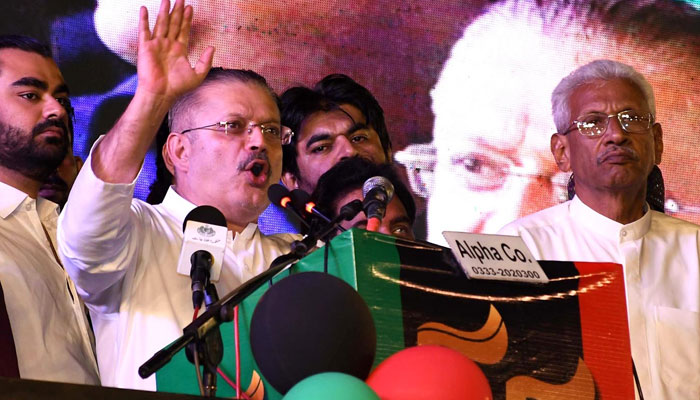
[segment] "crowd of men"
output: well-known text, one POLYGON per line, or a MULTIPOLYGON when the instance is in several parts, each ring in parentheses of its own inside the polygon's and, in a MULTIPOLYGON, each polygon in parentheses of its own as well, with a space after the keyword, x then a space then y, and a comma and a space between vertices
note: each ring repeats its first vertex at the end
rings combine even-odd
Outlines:
MULTIPOLYGON (((136 370, 147 358, 179 336, 192 314, 190 279, 175 271, 183 239, 182 222, 194 207, 208 204, 222 211, 228 228, 226 251, 217 288, 227 293, 266 269, 274 258, 289 251, 290 242, 300 238, 296 230, 264 235, 255 222, 268 205, 267 188, 281 180, 289 189, 305 189, 329 216, 335 216, 346 202, 362 198, 361 185, 369 176, 384 176, 397 190, 378 231, 410 240, 417 206, 394 168, 391 142, 380 104, 368 90, 345 75, 328 75, 312 87, 290 87, 278 98, 262 76, 252 71, 212 68, 214 47, 204 49, 193 67, 187 58, 193 8, 177 0, 173 8, 164 0, 152 31, 145 7, 140 10, 137 66, 138 86, 130 104, 111 130, 96 142, 84 163, 72 155, 72 109, 66 84, 47 47, 25 36, 0 37, 0 218, 0 282, 11 330, 0 335, 0 340, 13 342, 16 377, 156 390, 155 378, 141 379, 136 370), (169 133, 160 137, 163 185, 156 205, 133 198, 134 181, 166 115, 169 133)), ((624 63, 598 59, 562 76, 551 96, 556 131, 548 144, 559 171, 573 174, 575 194, 571 200, 511 222, 500 232, 522 236, 537 259, 617 262, 624 268, 632 354, 640 392, 649 398, 699 398, 700 389, 700 227, 649 209, 647 179, 662 158, 663 140, 652 87, 642 75, 624 63)), ((368 222, 362 213, 343 226, 365 228, 368 222)))

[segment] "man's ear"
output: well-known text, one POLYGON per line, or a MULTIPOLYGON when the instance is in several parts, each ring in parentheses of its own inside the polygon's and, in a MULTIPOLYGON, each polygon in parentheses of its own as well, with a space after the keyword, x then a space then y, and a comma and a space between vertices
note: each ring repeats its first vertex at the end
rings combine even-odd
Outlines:
POLYGON ((655 123, 652 127, 652 132, 654 139, 654 152, 655 158, 654 160, 656 165, 659 165, 661 162, 663 150, 663 134, 661 125, 659 123, 655 123))
POLYGON ((569 139, 566 135, 555 133, 550 137, 550 149, 552 153, 556 163, 560 170, 564 172, 568 172, 571 170, 570 159, 570 147, 568 143, 569 139))
POLYGON ((189 138, 184 134, 171 132, 166 141, 165 145, 163 146, 162 153, 165 165, 172 175, 175 175, 175 170, 186 172, 189 167, 189 158, 191 146, 189 138))
POLYGON ((296 176, 290 172, 283 172, 281 179, 284 185, 290 190, 298 189, 299 188, 299 184, 298 180, 296 176))

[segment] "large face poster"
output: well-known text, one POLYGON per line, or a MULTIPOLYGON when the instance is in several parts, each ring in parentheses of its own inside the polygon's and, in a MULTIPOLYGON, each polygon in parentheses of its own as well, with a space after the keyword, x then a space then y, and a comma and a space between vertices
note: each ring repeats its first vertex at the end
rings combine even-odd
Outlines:
MULTIPOLYGON (((417 235, 442 244, 441 231, 494 232, 511 220, 566 200, 566 186, 570 173, 558 170, 550 151, 550 136, 555 130, 550 109, 550 95, 559 80, 578 66, 602 57, 627 62, 648 78, 656 93, 656 121, 662 125, 664 147, 660 165, 666 185, 666 213, 698 223, 700 217, 700 77, 700 1, 521 1, 515 0, 423 1, 229 1, 187 0, 196 10, 190 46, 193 62, 208 44, 217 47, 213 65, 252 69, 264 76, 278 93, 293 85, 312 85, 329 73, 346 73, 368 88, 383 106, 396 160, 403 168, 419 203, 417 235)), ((94 140, 109 129, 128 102, 135 87, 136 30, 139 5, 145 4, 154 20, 159 0, 4 0, 0 14, 0 32, 28 34, 50 44, 70 89, 75 111, 75 153, 85 158, 94 140)), ((145 199, 155 174, 155 146, 147 158, 134 195, 145 199)))

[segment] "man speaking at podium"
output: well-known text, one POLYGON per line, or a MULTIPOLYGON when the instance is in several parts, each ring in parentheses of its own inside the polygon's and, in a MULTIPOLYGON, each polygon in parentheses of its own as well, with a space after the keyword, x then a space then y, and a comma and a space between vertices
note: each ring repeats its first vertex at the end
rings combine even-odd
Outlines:
POLYGON ((110 132, 95 144, 76 181, 59 223, 60 254, 92 314, 97 341, 97 354, 103 385, 156 390, 155 375, 143 381, 137 374, 138 367, 156 352, 182 334, 182 328, 192 321, 193 309, 190 276, 177 274, 178 258, 183 241, 182 225, 186 215, 197 205, 210 205, 223 212, 228 229, 223 265, 217 287, 222 296, 267 268, 274 258, 289 251, 292 235, 263 236, 253 223, 268 204, 267 188, 280 179, 282 167, 282 143, 289 140, 290 132, 281 126, 276 98, 262 77, 250 71, 210 69, 214 48, 205 50, 193 68, 187 57, 188 38, 192 19, 192 8, 177 0, 171 14, 169 1, 163 0, 152 33, 149 28, 147 11, 142 7, 139 21, 138 87, 128 108, 110 132), (147 151, 165 114, 170 107, 171 132, 165 148, 174 168, 174 183, 161 204, 154 206, 132 199, 135 181, 147 151))
POLYGON ((551 150, 558 167, 565 172, 571 171, 575 195, 572 200, 517 220, 505 226, 499 233, 521 236, 537 259, 548 260, 615 262, 621 264, 624 270, 632 357, 636 372, 635 383, 638 398, 654 399, 700 399, 700 226, 651 210, 646 200, 656 188, 648 187, 647 179, 656 164, 660 163, 663 147, 661 126, 656 120, 655 100, 651 86, 643 76, 627 65, 609 60, 597 60, 580 67, 560 82, 552 94, 552 109, 557 132, 551 136, 551 150))

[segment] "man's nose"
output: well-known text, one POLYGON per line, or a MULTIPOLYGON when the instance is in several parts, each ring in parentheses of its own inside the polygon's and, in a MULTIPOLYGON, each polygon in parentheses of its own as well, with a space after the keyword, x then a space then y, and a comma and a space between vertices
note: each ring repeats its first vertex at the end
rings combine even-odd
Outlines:
POLYGON ((47 120, 52 118, 57 119, 64 119, 67 115, 67 111, 63 105, 57 99, 50 95, 47 94, 43 110, 43 118, 47 120))
POLYGON ((355 147, 351 142, 349 138, 343 135, 338 135, 335 140, 335 146, 337 150, 337 161, 342 161, 342 160, 356 156, 358 153, 355 147))
POLYGON ((611 142, 618 143, 626 141, 628 138, 629 133, 624 130, 617 116, 610 116, 608 120, 608 126, 604 134, 611 142))
POLYGON ((254 150, 265 149, 265 136, 260 125, 252 124, 247 127, 245 133, 247 137, 247 145, 249 149, 254 150))

